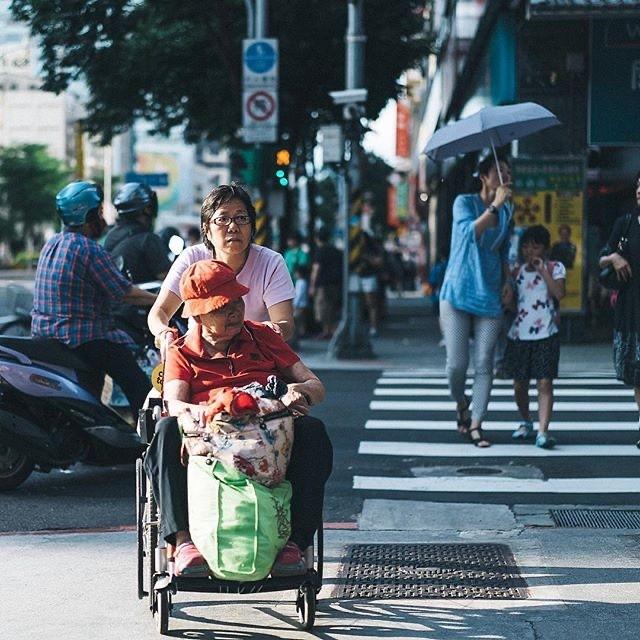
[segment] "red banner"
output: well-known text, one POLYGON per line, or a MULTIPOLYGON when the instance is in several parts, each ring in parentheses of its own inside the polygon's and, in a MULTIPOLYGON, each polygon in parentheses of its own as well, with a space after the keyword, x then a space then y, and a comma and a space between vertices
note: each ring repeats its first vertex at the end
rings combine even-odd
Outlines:
POLYGON ((409 102, 405 99, 397 99, 396 124, 396 156, 404 158, 409 158, 411 153, 410 126, 410 107, 409 102))

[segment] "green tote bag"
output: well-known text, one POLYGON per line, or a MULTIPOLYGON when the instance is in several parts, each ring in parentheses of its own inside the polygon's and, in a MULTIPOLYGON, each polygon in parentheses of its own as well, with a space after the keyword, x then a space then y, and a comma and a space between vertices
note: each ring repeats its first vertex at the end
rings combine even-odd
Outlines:
POLYGON ((268 575, 279 551, 285 546, 290 534, 290 514, 291 484, 286 481, 270 488, 256 482, 234 469, 226 466, 214 459, 201 456, 191 456, 188 465, 188 495, 190 532, 194 543, 207 562, 215 577, 226 580, 243 581, 261 580, 268 575))

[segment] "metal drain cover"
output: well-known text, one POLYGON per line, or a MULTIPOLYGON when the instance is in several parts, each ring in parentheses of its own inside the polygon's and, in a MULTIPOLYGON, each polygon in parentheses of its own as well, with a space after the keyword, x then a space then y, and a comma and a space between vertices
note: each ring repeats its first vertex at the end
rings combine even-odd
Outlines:
POLYGON ((520 574, 509 546, 496 544, 359 544, 349 546, 339 575, 337 597, 342 598, 388 599, 397 598, 464 598, 487 599, 523 599, 528 597, 526 583, 520 574))
POLYGON ((622 529, 640 529, 640 510, 620 510, 572 509, 559 509, 557 510, 550 510, 550 514, 556 526, 563 528, 594 528, 601 529, 605 528, 622 529))

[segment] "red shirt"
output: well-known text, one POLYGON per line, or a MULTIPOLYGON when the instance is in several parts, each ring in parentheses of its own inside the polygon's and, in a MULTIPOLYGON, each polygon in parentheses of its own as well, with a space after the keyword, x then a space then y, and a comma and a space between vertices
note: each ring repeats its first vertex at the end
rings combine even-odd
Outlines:
POLYGON ((266 383, 269 375, 281 375, 283 371, 300 360, 297 354, 271 329, 259 323, 245 321, 243 327, 231 342, 224 357, 213 357, 206 352, 202 335, 202 325, 198 324, 190 329, 185 336, 170 346, 165 366, 164 381, 181 380, 189 383, 191 392, 190 402, 197 404, 209 402, 210 390, 227 386, 234 387, 243 386, 252 382, 266 383))

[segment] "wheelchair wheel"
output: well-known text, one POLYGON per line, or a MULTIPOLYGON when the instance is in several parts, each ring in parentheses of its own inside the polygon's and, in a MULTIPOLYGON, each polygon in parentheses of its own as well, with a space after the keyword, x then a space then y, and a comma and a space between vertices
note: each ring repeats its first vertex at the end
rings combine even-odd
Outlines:
POLYGON ((166 635, 168 633, 169 625, 169 617, 171 604, 169 592, 168 588, 164 588, 155 593, 156 607, 154 613, 157 631, 162 635, 166 635))
POLYGON ((149 487, 147 494, 147 508, 146 531, 147 543, 146 547, 149 594, 149 605, 152 610, 154 609, 154 586, 156 569, 155 562, 155 551, 158 544, 158 512, 156 503, 152 492, 149 487))
POLYGON ((137 585, 138 599, 142 599, 147 593, 144 588, 144 560, 145 556, 144 541, 144 511, 146 499, 146 486, 144 474, 144 470, 142 466, 142 459, 136 460, 136 522, 137 544, 137 585))
POLYGON ((310 583, 305 583, 299 587, 296 603, 296 608, 301 628, 307 631, 311 630, 314 626, 316 609, 316 595, 314 585, 310 583))

